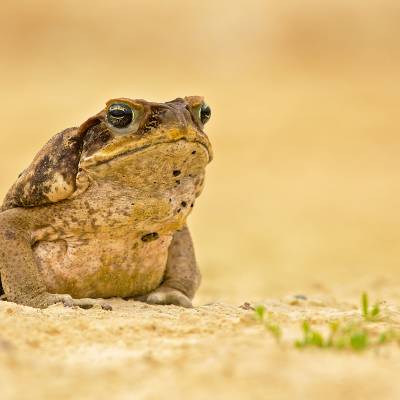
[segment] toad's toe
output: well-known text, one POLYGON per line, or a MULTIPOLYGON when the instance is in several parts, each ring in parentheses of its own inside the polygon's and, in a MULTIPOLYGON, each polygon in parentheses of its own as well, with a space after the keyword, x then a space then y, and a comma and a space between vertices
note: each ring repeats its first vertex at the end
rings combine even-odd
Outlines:
POLYGON ((187 308, 193 308, 192 304, 189 298, 181 292, 175 289, 163 288, 159 288, 154 291, 148 295, 145 301, 150 304, 167 305, 174 305, 181 306, 187 308))

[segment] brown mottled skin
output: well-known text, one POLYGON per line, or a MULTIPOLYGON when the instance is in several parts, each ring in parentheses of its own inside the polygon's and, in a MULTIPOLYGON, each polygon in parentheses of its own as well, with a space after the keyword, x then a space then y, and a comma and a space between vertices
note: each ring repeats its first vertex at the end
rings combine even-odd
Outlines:
POLYGON ((105 109, 78 127, 68 129, 54 136, 41 150, 6 195, 0 214, 0 288, 7 300, 41 309, 60 301, 68 306, 92 307, 101 298, 115 297, 134 298, 154 304, 173 304, 189 307, 201 280, 186 220, 203 186, 205 168, 212 158, 211 144, 202 128, 206 121, 203 117, 204 102, 201 97, 194 96, 165 103, 157 103, 122 98, 110 100, 105 109), (116 104, 132 111, 130 124, 121 128, 115 121, 126 117, 115 117, 112 111, 116 104))

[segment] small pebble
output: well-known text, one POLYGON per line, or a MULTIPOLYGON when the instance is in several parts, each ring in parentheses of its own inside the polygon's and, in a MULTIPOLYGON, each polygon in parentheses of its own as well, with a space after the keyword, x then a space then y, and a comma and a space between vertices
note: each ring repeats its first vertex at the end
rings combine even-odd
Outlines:
POLYGON ((245 303, 238 307, 245 310, 254 310, 254 307, 252 306, 251 305, 249 302, 245 302, 245 303))
POLYGON ((113 309, 111 305, 106 303, 105 303, 101 305, 101 308, 104 310, 108 311, 112 311, 113 309))

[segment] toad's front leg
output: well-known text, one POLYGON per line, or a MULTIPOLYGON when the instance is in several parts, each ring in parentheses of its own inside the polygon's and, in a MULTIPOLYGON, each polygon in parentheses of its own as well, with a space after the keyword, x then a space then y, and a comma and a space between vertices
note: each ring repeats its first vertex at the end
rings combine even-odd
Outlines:
POLYGON ((200 272, 197 265, 192 240, 188 228, 185 226, 182 230, 175 233, 168 251, 168 258, 166 270, 162 284, 156 289, 147 295, 139 299, 151 304, 172 304, 187 307, 192 307, 191 299, 193 299, 194 295, 200 284, 201 278, 200 272))
MULTIPOLYGON (((38 269, 32 249, 32 233, 36 226, 36 222, 30 218, 30 214, 28 210, 16 208, 2 212, 0 215, 0 278, 4 293, 7 300, 24 305, 39 308, 45 308, 56 303, 62 303, 67 306, 79 306, 83 308, 90 308, 95 304, 95 300, 91 299, 73 299, 69 294, 53 294, 48 292, 38 269)), ((110 309, 111 307, 103 304, 103 308, 110 309)))

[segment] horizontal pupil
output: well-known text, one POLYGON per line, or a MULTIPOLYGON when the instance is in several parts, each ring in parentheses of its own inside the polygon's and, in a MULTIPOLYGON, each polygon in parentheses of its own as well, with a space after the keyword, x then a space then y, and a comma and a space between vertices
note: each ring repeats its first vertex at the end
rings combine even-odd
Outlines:
POLYGON ((126 115, 130 115, 129 110, 126 110, 116 109, 114 110, 110 110, 110 114, 114 117, 122 117, 126 115))

